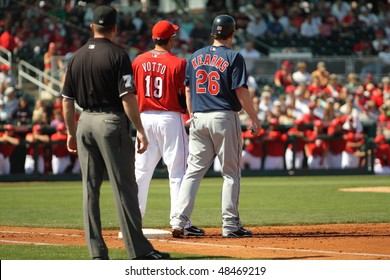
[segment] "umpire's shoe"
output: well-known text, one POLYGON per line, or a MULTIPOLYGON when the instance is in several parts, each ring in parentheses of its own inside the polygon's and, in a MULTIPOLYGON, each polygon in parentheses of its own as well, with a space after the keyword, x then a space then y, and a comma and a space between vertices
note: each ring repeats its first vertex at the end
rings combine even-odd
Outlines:
POLYGON ((237 231, 229 233, 230 234, 222 235, 222 237, 229 238, 243 238, 252 237, 253 235, 253 233, 252 232, 241 227, 237 230, 237 231))
POLYGON ((169 253, 165 253, 157 251, 158 250, 153 250, 153 251, 143 256, 139 256, 133 259, 136 260, 155 260, 170 259, 170 255, 169 253))

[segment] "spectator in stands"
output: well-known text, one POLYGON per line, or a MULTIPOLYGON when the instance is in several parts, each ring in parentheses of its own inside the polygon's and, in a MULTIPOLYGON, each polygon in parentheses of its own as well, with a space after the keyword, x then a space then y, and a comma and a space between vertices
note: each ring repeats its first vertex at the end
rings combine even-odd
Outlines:
POLYGON ((311 76, 309 72, 307 70, 307 66, 305 62, 301 61, 302 62, 298 62, 296 66, 297 70, 292 75, 293 80, 295 84, 305 84, 309 85, 311 82, 311 76))
POLYGON ((239 51, 243 57, 246 63, 247 70, 249 74, 253 74, 255 69, 255 65, 259 60, 261 55, 259 51, 258 51, 254 48, 254 44, 252 41, 248 41, 245 45, 245 48, 243 48, 239 51))
POLYGON ((307 165, 309 169, 325 169, 326 165, 325 164, 326 147, 326 143, 321 137, 323 134, 323 124, 321 120, 315 120, 313 124, 313 130, 306 130, 305 134, 306 138, 305 151, 307 158, 307 165))
POLYGON ((199 49, 206 45, 209 42, 210 38, 210 33, 209 29, 204 26, 204 21, 200 19, 196 19, 195 22, 195 26, 190 34, 190 49, 195 50, 199 49))
POLYGON ((332 97, 336 100, 338 100, 340 96, 342 88, 342 87, 336 74, 330 74, 329 77, 328 83, 324 89, 323 91, 327 94, 328 97, 332 97))
POLYGON ((6 49, 12 53, 16 50, 16 47, 15 38, 13 34, 11 34, 11 28, 10 23, 6 23, 3 31, 0 35, 0 46, 6 49))
POLYGON ((266 34, 268 27, 266 22, 261 15, 256 15, 253 21, 250 21, 247 26, 246 31, 249 36, 253 38, 251 39, 262 39, 266 34))
POLYGON ((386 139, 385 139, 384 135, 378 135, 374 140, 375 145, 374 162, 374 173, 377 175, 390 175, 390 145, 386 143, 386 139))
POLYGON ((304 155, 305 136, 305 132, 304 121, 300 119, 294 120, 294 126, 287 131, 287 134, 289 141, 285 154, 285 161, 287 170, 297 169, 301 169, 303 165, 304 155), (295 155, 295 160, 293 159, 295 155))
POLYGON ((56 127, 60 124, 64 122, 63 113, 61 109, 55 108, 57 109, 53 109, 53 117, 50 121, 50 126, 52 127, 56 127))
POLYGON ((265 159, 264 162, 264 170, 284 170, 284 158, 286 146, 287 139, 287 135, 282 133, 279 129, 279 122, 275 117, 269 121, 269 127, 265 135, 264 142, 265 159))
POLYGON ((16 110, 13 114, 12 117, 14 122, 19 126, 29 124, 31 123, 32 115, 32 113, 30 109, 29 104, 26 98, 22 96, 18 100, 18 106, 16 110))
POLYGON ((10 66, 6 65, 7 64, 2 64, 0 67, 0 97, 3 93, 4 94, 6 88, 9 87, 15 87, 16 83, 16 81, 15 77, 12 73, 10 66))
POLYGON ((268 91, 263 91, 261 94, 261 98, 259 106, 259 110, 258 114, 260 121, 265 122, 266 122, 269 117, 270 113, 270 109, 271 110, 273 105, 272 102, 272 96, 270 92, 268 91))
POLYGON ((379 19, 377 15, 370 10, 369 10, 367 6, 363 6, 360 8, 360 12, 358 15, 358 20, 365 23, 371 30, 374 30, 378 24, 379 23, 379 19))
POLYGON ((311 101, 307 98, 305 98, 305 90, 306 90, 304 86, 300 85, 295 89, 294 94, 295 98, 294 103, 294 112, 293 117, 294 115, 295 119, 300 119, 306 114, 310 111, 308 106, 310 102, 311 101))
POLYGON ((358 41, 358 42, 354 44, 352 49, 354 54, 358 55, 359 56, 365 56, 374 55, 375 53, 373 47, 371 43, 367 38, 363 37, 358 41))
POLYGON ((378 134, 381 134, 385 136, 387 138, 385 139, 390 139, 390 110, 389 101, 386 102, 388 103, 384 103, 379 109, 380 115, 379 113, 377 128, 378 134))
POLYGON ((42 133, 41 125, 37 124, 32 127, 32 132, 27 134, 25 139, 26 141, 28 150, 26 156, 25 163, 24 168, 25 166, 25 173, 29 175, 33 174, 35 170, 38 173, 43 175, 45 169, 44 160, 45 145, 50 141, 50 137, 47 135, 42 133), (35 168, 35 160, 37 160, 37 171, 35 168))
POLYGON ((48 110, 47 109, 47 108, 45 100, 41 99, 37 99, 35 102, 34 107, 32 114, 32 122, 34 123, 38 123, 41 121, 43 113, 48 110))
POLYGON ((315 110, 317 107, 316 101, 313 102, 311 102, 308 104, 309 112, 303 115, 301 119, 304 123, 305 124, 313 124, 314 122, 314 121, 322 119, 315 114, 315 110))
POLYGON ((283 26, 277 17, 275 20, 270 22, 268 22, 267 29, 267 36, 270 38, 279 38, 283 36, 284 32, 285 31, 283 26))
POLYGON ((373 46, 375 52, 378 54, 382 51, 384 51, 385 46, 389 46, 390 45, 390 41, 386 38, 385 33, 383 29, 380 28, 375 31, 375 38, 372 42, 372 46, 373 46))
POLYGON ((326 100, 325 104, 324 111, 323 121, 331 122, 333 120, 338 117, 338 115, 336 111, 335 101, 333 97, 328 97, 326 100))
POLYGON ((328 83, 330 74, 327 70, 326 67, 325 62, 321 61, 320 60, 317 64, 317 68, 311 73, 311 77, 313 81, 316 77, 319 79, 319 83, 322 88, 325 88, 328 83))
POLYGON ((308 14, 306 17, 305 21, 302 24, 300 30, 300 35, 304 38, 315 38, 319 36, 320 34, 319 24, 316 22, 314 22, 311 14, 308 14))
POLYGON ((14 88, 13 87, 9 87, 5 89, 4 96, 5 94, 4 101, 4 111, 7 115, 8 119, 12 119, 13 114, 14 114, 18 107, 18 99, 16 96, 16 92, 14 88))
POLYGON ((293 84, 293 76, 292 78, 293 64, 289 61, 286 60, 281 63, 281 68, 275 72, 274 78, 274 82, 275 86, 281 89, 285 89, 288 86, 293 84))
POLYGON ((335 0, 331 7, 331 14, 336 17, 339 23, 342 22, 343 18, 348 14, 351 8, 349 4, 345 1, 339 0, 335 0))
POLYGON ((4 125, 4 130, 5 131, 0 133, 0 175, 6 175, 10 174, 11 168, 10 161, 10 157, 13 152, 15 147, 19 145, 20 141, 20 139, 15 133, 15 129, 13 125, 11 124, 8 124, 4 125))
POLYGON ((365 123, 370 123, 372 124, 377 122, 378 120, 379 115, 379 111, 378 111, 374 101, 370 100, 368 100, 365 104, 364 109, 360 114, 360 120, 365 123))
POLYGON ((361 78, 365 77, 369 74, 373 74, 378 78, 382 77, 383 72, 390 72, 390 42, 388 45, 384 45, 382 49, 379 51, 378 55, 378 59, 374 62, 367 65, 363 67, 360 76, 361 78))
MULTIPOLYGON (((44 73, 47 75, 51 76, 52 64, 52 58, 55 54, 56 56, 56 45, 54 42, 50 42, 48 46, 48 48, 44 55, 44 73)), ((44 78, 44 83, 47 84, 49 83, 49 79, 45 77, 44 78)))
POLYGON ((347 76, 347 84, 346 82, 345 86, 348 90, 348 93, 355 93, 359 86, 360 85, 359 78, 358 74, 354 73, 349 73, 347 76))
POLYGON ((52 145, 52 162, 51 160, 53 174, 60 174, 64 173, 71 164, 71 160, 69 152, 67 148, 66 142, 67 138, 66 127, 63 122, 57 124, 56 128, 56 132, 50 136, 50 138, 52 145))

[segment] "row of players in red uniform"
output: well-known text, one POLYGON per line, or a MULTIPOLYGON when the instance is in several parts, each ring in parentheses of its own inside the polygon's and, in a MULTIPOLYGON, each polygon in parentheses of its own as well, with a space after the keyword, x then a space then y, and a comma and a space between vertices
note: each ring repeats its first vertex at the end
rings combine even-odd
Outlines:
MULTIPOLYGON (((28 174, 33 174, 35 171, 35 164, 37 167, 37 172, 41 174, 45 173, 45 153, 47 144, 51 142, 51 161, 50 163, 53 174, 61 174, 68 170, 69 167, 72 166, 72 173, 80 173, 80 167, 77 158, 73 162, 66 146, 66 141, 67 137, 66 128, 64 123, 59 123, 56 127, 56 132, 49 136, 50 135, 43 134, 41 125, 37 124, 32 127, 32 131, 26 134, 25 139, 27 147, 27 151, 24 165, 25 173, 28 174)), ((6 124, 4 127, 4 132, 0 133, 0 175, 5 175, 10 174, 10 156, 17 145, 21 143, 20 137, 15 132, 15 127, 11 124, 6 124)))
MULTIPOLYGON (((364 134, 353 124, 354 120, 352 116, 342 116, 342 117, 334 119, 326 130, 321 120, 315 120, 313 124, 313 129, 306 129, 304 121, 298 120, 294 122, 294 126, 284 133, 279 130, 279 124, 276 118, 270 120, 268 131, 262 130, 261 136, 253 137, 248 129, 241 134, 245 140, 245 147, 242 154, 241 168, 249 167, 249 169, 256 170, 263 168, 265 170, 281 170, 285 167, 289 170, 296 168, 302 168, 305 154, 307 158, 307 165, 309 169, 324 169, 357 168, 361 166, 365 157, 365 153, 363 149, 365 142, 364 134), (296 137, 295 148, 295 163, 293 153, 294 147, 290 137, 296 137)), ((383 135, 378 135, 374 141, 376 145, 374 170, 376 174, 390 174, 390 147, 383 135)), ((217 161, 214 166, 215 171, 219 171, 219 165, 217 161)))
MULTIPOLYGON (((305 122, 301 120, 294 121, 294 126, 284 133, 279 130, 279 124, 276 118, 270 120, 268 132, 263 129, 260 136, 254 137, 248 129, 241 134, 245 140, 245 148, 242 154, 241 168, 248 166, 253 170, 259 170, 263 168, 267 170, 283 170, 285 165, 288 170, 295 168, 302 168, 305 155, 306 155, 308 168, 313 169, 336 168, 356 168, 360 166, 365 155, 362 148, 365 143, 364 135, 354 128, 352 116, 344 116, 332 120, 326 132, 321 120, 314 120, 313 130, 305 129, 305 122), (292 136, 296 137, 295 148, 295 162, 293 162, 293 143, 288 143, 288 139, 292 136), (324 135, 334 138, 323 140, 324 135), (344 124, 351 122, 349 127, 344 124), (264 166, 261 165, 264 158, 264 166)), ((27 134, 25 139, 28 147, 25 162, 25 174, 32 174, 35 170, 35 159, 37 158, 37 172, 43 174, 45 170, 44 155, 46 145, 51 141, 51 153, 52 157, 51 164, 53 174, 62 174, 73 164, 72 172, 76 174, 80 172, 78 160, 73 163, 66 146, 66 129, 63 123, 59 123, 56 128, 56 132, 50 136, 42 133, 41 125, 34 125, 31 132, 27 134)), ((9 159, 15 147, 20 144, 20 137, 16 135, 13 125, 7 123, 4 127, 4 132, 0 133, 0 175, 10 174, 10 163, 9 159)), ((379 135, 375 139, 376 146, 375 151, 374 170, 376 174, 390 174, 390 147, 383 135, 379 135)), ((213 169, 219 170, 217 161, 213 169)))

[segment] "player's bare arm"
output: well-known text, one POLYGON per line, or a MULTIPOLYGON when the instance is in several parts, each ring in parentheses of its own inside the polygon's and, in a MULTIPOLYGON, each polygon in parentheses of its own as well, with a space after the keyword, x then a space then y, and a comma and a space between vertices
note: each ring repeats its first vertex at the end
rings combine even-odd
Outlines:
POLYGON ((256 136, 260 135, 261 129, 261 125, 256 113, 253 107, 248 89, 244 87, 239 87, 241 88, 236 89, 236 94, 240 103, 251 119, 252 121, 252 134, 256 136))
POLYGON ((145 133, 140 117, 140 114, 137 101, 135 94, 129 93, 125 94, 122 98, 122 103, 126 114, 136 129, 137 131, 137 141, 138 145, 137 148, 137 152, 141 154, 145 152, 148 146, 148 140, 145 133))

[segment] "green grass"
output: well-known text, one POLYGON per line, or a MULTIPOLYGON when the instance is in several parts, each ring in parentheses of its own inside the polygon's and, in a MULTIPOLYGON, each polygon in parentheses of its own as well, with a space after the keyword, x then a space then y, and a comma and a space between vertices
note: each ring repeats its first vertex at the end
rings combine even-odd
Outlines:
MULTIPOLYGON (((245 226, 312 224, 343 223, 390 223, 390 193, 366 193, 340 192, 338 188, 390 186, 390 176, 367 176, 324 176, 302 177, 248 177, 242 178, 240 203, 240 214, 245 226)), ((81 182, 36 182, 32 183, 0 183, 0 225, 15 226, 73 228, 82 228, 82 195, 81 182)), ((202 182, 198 194, 192 219, 195 225, 203 227, 219 227, 221 223, 221 205, 220 201, 222 178, 205 178, 202 182)), ((150 190, 147 210, 144 222, 144 227, 162 228, 169 228, 169 188, 167 179, 153 179, 150 190)), ((37 255, 43 259, 61 259, 62 257, 70 259, 87 259, 85 248, 69 247, 53 248, 54 255, 43 255, 41 247, 1 245, 0 258, 4 259, 8 255, 12 258, 22 254, 24 259, 32 259, 37 255), (22 248, 31 253, 18 252, 22 248)), ((101 193, 102 223, 105 229, 119 229, 111 188, 108 182, 104 182, 101 193)), ((124 251, 119 253, 118 258, 123 258, 124 251)))

